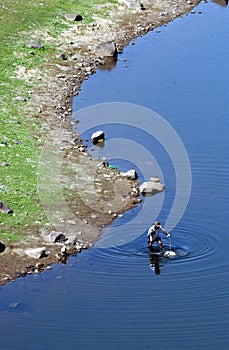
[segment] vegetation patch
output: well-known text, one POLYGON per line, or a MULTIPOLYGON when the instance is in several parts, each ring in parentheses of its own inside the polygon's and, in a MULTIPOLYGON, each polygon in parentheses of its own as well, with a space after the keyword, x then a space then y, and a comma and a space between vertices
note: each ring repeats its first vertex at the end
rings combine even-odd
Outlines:
MULTIPOLYGON (((41 1, 33 0, 2 0, 0 6, 0 62, 1 66, 0 75, 0 158, 0 201, 12 209, 13 213, 9 214, 0 213, 0 238, 4 243, 17 241, 27 236, 28 228, 46 223, 47 219, 40 204, 37 194, 37 170, 42 143, 41 132, 41 118, 32 116, 28 107, 33 95, 34 85, 38 83, 44 73, 42 66, 51 59, 55 61, 58 50, 58 44, 55 40, 62 31, 67 29, 73 24, 65 18, 65 14, 80 14, 84 20, 76 24, 79 31, 83 31, 92 20, 94 15, 106 16, 107 7, 103 6, 108 2, 103 0, 96 1, 74 0, 45 0, 41 1), (30 47, 33 41, 41 42, 41 48, 30 47), (28 71, 33 73, 29 79, 28 71)), ((115 4, 117 0, 109 2, 115 4)))

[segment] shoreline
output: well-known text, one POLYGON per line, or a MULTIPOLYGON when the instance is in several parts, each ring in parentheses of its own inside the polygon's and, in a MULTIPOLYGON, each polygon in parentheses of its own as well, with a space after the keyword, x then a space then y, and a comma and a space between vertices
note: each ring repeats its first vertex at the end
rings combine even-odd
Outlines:
MULTIPOLYGON (((41 193, 48 193, 50 185, 51 177, 45 178, 45 169, 55 166, 56 160, 60 160, 62 166, 67 159, 66 166, 70 168, 73 166, 85 171, 84 163, 89 167, 92 175, 98 172, 98 161, 84 151, 80 151, 82 145, 79 136, 73 133, 71 126, 72 102, 73 97, 77 95, 82 83, 86 79, 98 69, 107 69, 108 60, 103 57, 98 57, 94 50, 97 44, 106 41, 114 41, 119 52, 134 39, 189 12, 199 1, 174 0, 161 3, 149 0, 144 3, 144 8, 131 9, 124 5, 115 6, 106 4, 109 15, 108 19, 96 17, 94 22, 88 25, 84 33, 77 36, 77 22, 71 26, 56 38, 56 43, 63 42, 59 47, 60 54, 64 54, 65 59, 54 60, 49 58, 39 73, 39 77, 37 81, 37 71, 32 72, 19 67, 17 72, 20 79, 32 79, 33 88, 29 102, 25 109, 25 113, 30 113, 31 117, 39 120, 42 127, 37 136, 39 150, 45 154, 51 149, 51 157, 43 158, 47 163, 37 172, 41 179, 41 193)), ((31 273, 38 273, 46 269, 51 269, 50 265, 59 261, 65 263, 69 255, 75 254, 91 246, 99 237, 102 228, 110 224, 116 216, 136 206, 137 187, 138 183, 133 180, 124 183, 121 187, 121 196, 124 201, 120 207, 120 196, 114 193, 112 198, 102 194, 101 199, 110 203, 109 211, 105 212, 99 207, 93 210, 81 201, 76 209, 76 202, 69 197, 75 190, 77 196, 77 185, 74 171, 66 174, 59 173, 65 185, 72 185, 71 194, 67 188, 65 200, 71 212, 63 218, 63 212, 53 218, 56 223, 43 225, 37 223, 27 229, 29 238, 16 244, 9 245, 1 257, 0 285, 31 273), (33 258, 24 254, 25 250, 45 246, 43 258, 33 258), (55 235, 63 237, 56 243, 50 241, 50 235, 55 235), (67 251, 60 251, 66 244, 64 239, 68 239, 67 251), (66 226, 68 231, 66 235, 66 226)), ((121 179, 118 171, 107 168, 102 168, 100 173, 102 189, 106 189, 106 193, 111 193, 116 181, 121 179)), ((53 192, 41 203, 49 218, 50 199, 54 211, 58 212, 60 208, 55 206, 60 193, 58 187, 56 197, 49 199, 53 192)), ((88 176, 85 186, 92 181, 93 177, 88 176)), ((44 40, 52 40, 47 36, 44 40)))

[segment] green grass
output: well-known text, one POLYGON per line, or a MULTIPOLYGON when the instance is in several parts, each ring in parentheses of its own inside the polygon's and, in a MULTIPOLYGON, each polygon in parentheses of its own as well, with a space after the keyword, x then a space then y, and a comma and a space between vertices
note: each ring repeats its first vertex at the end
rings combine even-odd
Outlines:
POLYGON ((31 55, 31 50, 28 46, 29 42, 34 40, 32 36, 36 30, 40 33, 48 31, 50 36, 54 38, 72 23, 67 23, 63 15, 67 13, 80 13, 83 17, 83 21, 77 24, 83 29, 92 19, 93 13, 102 16, 106 16, 106 8, 102 14, 94 5, 109 3, 117 3, 117 1, 95 0, 96 1, 76 0, 1 0, 0 5, 0 121, 0 200, 13 210, 13 214, 8 215, 0 213, 0 239, 5 242, 9 241, 13 242, 24 238, 25 229, 37 222, 44 224, 47 220, 40 204, 36 189, 37 185, 37 170, 40 149, 38 139, 33 135, 39 135, 40 131, 39 119, 31 118, 26 102, 15 100, 16 96, 21 96, 29 100, 29 90, 33 88, 33 82, 20 80, 16 77, 15 72, 19 66, 30 68, 39 68, 43 62, 55 58, 56 51, 55 42, 49 43, 43 43, 42 37, 37 37, 45 47, 45 50, 33 49, 35 56, 31 55), (2 162, 7 162, 10 166, 2 166, 2 162), (19 140, 20 144, 16 144, 14 140, 19 140), (2 142, 7 144, 1 146, 2 142))

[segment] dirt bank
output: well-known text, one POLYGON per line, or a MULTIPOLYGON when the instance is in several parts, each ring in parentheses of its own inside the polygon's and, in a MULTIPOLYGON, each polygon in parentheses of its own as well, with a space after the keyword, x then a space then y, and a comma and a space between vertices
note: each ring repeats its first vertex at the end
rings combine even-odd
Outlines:
POLYGON ((25 69, 21 66, 16 69, 17 76, 29 81, 33 87, 30 92, 30 98, 24 106, 24 113, 30 114, 32 119, 38 119, 43 127, 37 133, 33 132, 33 136, 38 142, 41 154, 41 158, 37 172, 40 202, 48 218, 48 223, 35 222, 32 226, 25 228, 25 240, 7 247, 1 255, 0 285, 19 276, 24 276, 28 273, 37 273, 60 260, 64 263, 69 255, 76 253, 90 246, 101 235, 101 228, 109 224, 115 217, 136 205, 138 201, 136 187, 138 182, 122 178, 117 170, 101 166, 101 161, 93 159, 82 146, 79 136, 73 133, 71 127, 72 99, 77 93, 80 88, 82 81, 86 79, 98 69, 106 69, 108 65, 115 62, 102 57, 98 57, 94 49, 99 42, 110 41, 115 42, 118 52, 133 39, 190 11, 199 1, 174 0, 162 1, 149 0, 130 8, 120 2, 119 6, 110 3, 101 6, 106 9, 107 16, 102 18, 95 17, 93 22, 83 32, 78 30, 79 24, 74 22, 56 38, 50 37, 48 32, 42 33, 35 31, 31 34, 31 39, 35 40, 39 37, 43 38, 42 44, 45 51, 45 42, 54 41, 59 48, 60 55, 58 60, 48 52, 46 62, 37 71, 25 69), (40 258, 32 258, 30 249, 40 248, 40 258))

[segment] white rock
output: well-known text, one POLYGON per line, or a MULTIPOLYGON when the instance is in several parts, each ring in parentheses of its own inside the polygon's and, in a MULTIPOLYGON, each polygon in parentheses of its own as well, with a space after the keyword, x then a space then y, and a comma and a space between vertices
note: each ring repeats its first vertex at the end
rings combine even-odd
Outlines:
POLYGON ((140 6, 138 2, 134 0, 118 0, 118 3, 121 3, 119 4, 124 5, 128 7, 129 8, 139 8, 140 6))
POLYGON ((101 130, 99 130, 95 132, 91 135, 91 139, 93 143, 104 141, 105 137, 105 133, 101 130))
POLYGON ((164 185, 160 183, 157 183, 149 181, 150 182, 145 182, 141 185, 140 185, 139 189, 140 193, 145 194, 150 194, 152 195, 158 192, 160 192, 164 190, 164 185))
POLYGON ((160 179, 156 177, 151 177, 150 180, 151 182, 155 182, 156 183, 160 182, 160 179))
POLYGON ((29 249, 25 250, 25 253, 29 256, 34 258, 38 258, 37 259, 42 257, 45 253, 45 247, 40 247, 42 248, 37 248, 29 249))
POLYGON ((121 172, 120 175, 127 178, 135 180, 137 176, 136 170, 132 169, 126 172, 121 172))
POLYGON ((167 258, 171 258, 176 256, 176 253, 173 251, 166 251, 164 254, 165 257, 167 258))
POLYGON ((61 233, 63 232, 59 232, 53 231, 49 234, 48 239, 50 243, 55 243, 57 238, 58 237, 63 234, 61 233))

